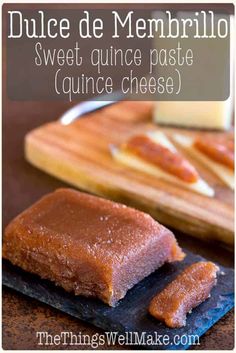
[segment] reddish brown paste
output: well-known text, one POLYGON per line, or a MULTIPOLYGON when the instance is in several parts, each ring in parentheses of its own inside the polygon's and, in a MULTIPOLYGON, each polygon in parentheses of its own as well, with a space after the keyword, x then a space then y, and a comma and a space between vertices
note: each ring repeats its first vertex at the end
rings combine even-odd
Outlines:
POLYGON ((149 308, 150 314, 159 320, 165 322, 166 325, 172 328, 185 326, 186 322, 186 316, 189 311, 204 301, 209 297, 211 289, 216 283, 216 276, 218 268, 213 262, 199 262, 189 266, 173 281, 152 299, 149 308))
POLYGON ((230 169, 234 170, 234 137, 235 136, 231 135, 214 137, 210 136, 203 136, 199 137, 196 139, 194 144, 196 148, 209 157, 215 161, 230 168, 230 169))
POLYGON ((126 292, 138 282, 165 263, 180 260, 185 256, 177 243, 173 233, 158 223, 147 214, 117 203, 70 189, 60 189, 44 197, 12 221, 5 230, 3 249, 3 257, 26 270, 39 275, 43 278, 50 279, 68 291, 72 291, 77 295, 91 296, 98 298, 112 306, 125 296, 126 292))
POLYGON ((174 152, 164 146, 153 141, 147 136, 143 135, 138 135, 133 137, 126 143, 125 148, 127 150, 148 162, 152 163, 160 168, 164 171, 173 175, 184 181, 184 182, 193 183, 197 181, 199 177, 197 172, 195 168, 180 154, 178 152, 174 152))

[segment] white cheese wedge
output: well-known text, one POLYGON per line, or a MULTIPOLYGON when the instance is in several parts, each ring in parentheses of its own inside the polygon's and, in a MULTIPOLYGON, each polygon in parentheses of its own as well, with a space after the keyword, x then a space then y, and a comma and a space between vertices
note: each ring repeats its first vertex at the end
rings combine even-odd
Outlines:
POLYGON ((210 170, 223 181, 226 185, 232 189, 234 189, 234 172, 229 168, 213 160, 209 157, 200 151, 194 146, 194 142, 193 138, 178 134, 175 134, 173 137, 174 141, 180 145, 191 155, 206 166, 210 170))
POLYGON ((230 128, 231 124, 233 108, 232 101, 231 97, 224 101, 205 101, 197 102, 189 101, 160 101, 155 104, 153 120, 157 123, 163 125, 168 125, 184 127, 191 127, 205 129, 210 129, 227 130, 230 128))
MULTIPOLYGON (((114 158, 120 163, 126 166, 140 171, 151 175, 157 178, 162 179, 177 185, 196 192, 204 195, 210 197, 214 197, 214 191, 203 179, 199 178, 197 182, 191 183, 185 182, 171 174, 163 170, 157 166, 150 163, 136 156, 136 155, 113 146, 112 145, 111 152, 114 158)), ((153 141, 166 147, 173 151, 176 151, 176 149, 166 136, 161 132, 148 132, 147 134, 153 141)))
POLYGON ((177 152, 176 148, 175 147, 163 132, 159 131, 150 131, 145 134, 152 140, 152 141, 163 146, 167 148, 173 152, 177 152))

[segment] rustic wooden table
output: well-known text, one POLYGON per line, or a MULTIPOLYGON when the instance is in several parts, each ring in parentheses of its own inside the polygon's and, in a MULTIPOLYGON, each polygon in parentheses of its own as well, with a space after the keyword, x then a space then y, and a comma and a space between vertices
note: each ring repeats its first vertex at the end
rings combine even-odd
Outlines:
MULTIPOLYGON (((23 142, 25 134, 35 127, 58 118, 69 106, 69 104, 60 102, 17 102, 9 101, 4 96, 3 103, 3 228, 15 216, 43 195, 65 184, 47 175, 28 164, 24 159, 23 142)), ((76 334, 80 333, 91 335, 101 331, 94 327, 73 318, 38 302, 6 288, 3 288, 3 349, 36 349, 38 342, 36 335, 36 331, 47 331, 52 334, 57 334, 63 331, 69 331, 76 334)), ((201 338, 201 346, 195 346, 194 349, 232 349, 234 344, 234 315, 232 310, 201 338)), ((177 234, 178 239, 181 245, 212 260, 227 266, 233 266, 233 254, 217 247, 183 235, 177 234)), ((55 346, 50 348, 54 349, 58 348, 71 349, 71 346, 55 346)), ((80 349, 89 349, 91 346, 81 346, 80 349)), ((103 349, 108 349, 107 345, 99 347, 103 349)), ((118 345, 109 349, 120 349, 118 345)))

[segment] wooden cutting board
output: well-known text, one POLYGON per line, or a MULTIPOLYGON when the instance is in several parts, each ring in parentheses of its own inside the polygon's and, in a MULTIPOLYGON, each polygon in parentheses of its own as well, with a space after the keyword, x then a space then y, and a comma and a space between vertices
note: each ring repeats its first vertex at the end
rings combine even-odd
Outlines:
POLYGON ((68 126, 63 126, 57 121, 42 126, 27 134, 25 141, 25 155, 27 160, 35 166, 48 173, 81 189, 115 200, 122 202, 148 212, 159 221, 164 224, 188 234, 207 240, 215 240, 232 247, 234 240, 234 209, 233 204, 234 196, 232 191, 202 165, 191 159, 204 179, 216 190, 215 198, 209 198, 181 188, 143 173, 125 167, 117 163, 111 156, 109 145, 118 145, 123 142, 133 133, 153 129, 162 129, 170 138, 172 133, 177 131, 188 135, 197 133, 189 130, 158 127, 151 122, 152 103, 146 102, 122 102, 92 113, 68 126))

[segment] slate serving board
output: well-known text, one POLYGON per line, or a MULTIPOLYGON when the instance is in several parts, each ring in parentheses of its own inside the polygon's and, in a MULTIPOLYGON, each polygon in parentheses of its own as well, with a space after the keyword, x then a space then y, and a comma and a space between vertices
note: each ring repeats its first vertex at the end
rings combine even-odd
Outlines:
POLYGON ((167 345, 143 345, 142 348, 155 349, 161 350, 168 349, 174 350, 187 349, 191 343, 192 336, 189 341, 176 345, 173 340, 175 335, 198 335, 200 337, 234 306, 234 270, 220 266, 220 270, 217 286, 213 288, 210 298, 192 311, 188 316, 186 326, 179 329, 170 329, 150 316, 147 311, 148 305, 152 297, 176 277, 177 274, 190 264, 199 261, 206 260, 200 256, 194 254, 185 250, 187 255, 182 263, 171 264, 165 265, 139 283, 127 293, 126 297, 121 301, 117 307, 111 308, 97 300, 82 297, 78 297, 66 292, 49 281, 40 279, 39 277, 28 273, 12 265, 7 261, 3 259, 3 285, 9 287, 49 305, 75 317, 93 324, 107 331, 114 331, 123 334, 126 332, 137 332, 141 335, 144 331, 148 335, 168 335, 171 342, 167 345))

